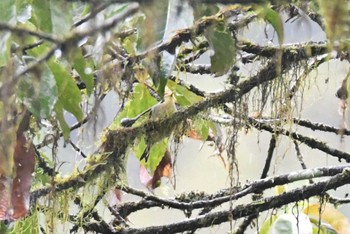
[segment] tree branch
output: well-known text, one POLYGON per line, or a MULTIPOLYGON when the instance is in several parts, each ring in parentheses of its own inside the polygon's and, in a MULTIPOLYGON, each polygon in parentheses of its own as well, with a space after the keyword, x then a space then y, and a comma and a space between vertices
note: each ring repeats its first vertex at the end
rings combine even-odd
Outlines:
POLYGON ((17 26, 12 26, 8 24, 0 22, 0 31, 11 31, 9 32, 19 35, 17 36, 22 36, 25 34, 26 34, 37 37, 37 38, 46 40, 56 44, 60 44, 61 42, 61 40, 55 37, 50 34, 42 33, 44 32, 34 31, 25 28, 21 28, 17 26))
POLYGON ((279 127, 272 127, 272 126, 268 124, 252 118, 248 118, 251 125, 258 129, 263 130, 276 134, 281 134, 292 138, 293 139, 305 144, 306 145, 311 148, 320 150, 321 151, 325 153, 336 157, 340 159, 344 159, 346 162, 350 162, 350 154, 327 146, 327 144, 315 139, 310 137, 304 136, 295 132, 292 132, 288 130, 283 129, 279 127))
POLYGON ((179 209, 185 211, 191 211, 196 209, 200 209, 208 207, 216 207, 221 205, 224 203, 241 198, 250 194, 259 193, 267 189, 273 188, 278 185, 283 185, 303 180, 314 178, 333 176, 337 175, 349 168, 350 164, 346 164, 346 165, 327 167, 316 168, 301 170, 273 177, 269 177, 253 181, 246 184, 243 188, 235 189, 231 195, 230 192, 233 189, 226 189, 222 191, 217 195, 202 196, 198 196, 198 199, 187 201, 183 201, 182 195, 174 199, 168 199, 160 198, 151 194, 125 186, 121 187, 122 190, 126 192, 143 198, 142 201, 126 203, 118 207, 118 211, 125 217, 132 213, 142 209, 146 209, 154 207, 160 207, 167 206, 170 208, 179 209))
MULTIPOLYGON (((212 95, 208 98, 200 102, 194 104, 186 109, 176 112, 167 118, 156 121, 151 120, 139 126, 130 128, 123 128, 115 130, 110 130, 106 133, 105 138, 106 139, 102 144, 99 151, 101 154, 106 153, 109 155, 104 165, 99 164, 92 169, 87 169, 80 174, 65 182, 57 185, 54 189, 59 191, 71 188, 78 188, 85 185, 85 181, 88 181, 111 166, 111 165, 115 165, 115 160, 123 160, 127 148, 136 138, 144 134, 160 133, 167 134, 163 131, 169 131, 167 135, 170 135, 170 131, 169 126, 175 126, 179 124, 183 121, 194 116, 202 111, 212 107, 215 107, 224 103, 237 101, 243 96, 259 85, 272 80, 278 77, 276 62, 272 61, 255 76, 240 83, 236 86, 220 93, 212 95)), ((307 54, 301 54, 292 58, 296 59, 294 60, 282 61, 281 72, 286 70, 296 61, 308 58, 307 54)), ((43 196, 49 193, 53 189, 49 187, 35 191, 35 197, 43 196)))
POLYGON ((210 213, 205 215, 201 215, 197 217, 183 221, 166 225, 146 227, 147 228, 128 228, 121 231, 124 233, 174 233, 206 227, 220 224, 229 220, 229 218, 237 219, 248 216, 257 214, 267 210, 279 208, 287 204, 307 199, 314 196, 319 196, 328 190, 335 189, 346 184, 350 183, 350 173, 346 170, 344 173, 334 176, 327 180, 320 182, 301 188, 292 190, 277 196, 269 197, 247 205, 239 205, 233 208, 232 211, 227 210, 210 213))
POLYGON ((268 153, 261 177, 260 178, 262 179, 266 177, 268 173, 270 167, 273 154, 274 151, 276 146, 276 138, 277 138, 275 134, 272 134, 269 145, 268 153))

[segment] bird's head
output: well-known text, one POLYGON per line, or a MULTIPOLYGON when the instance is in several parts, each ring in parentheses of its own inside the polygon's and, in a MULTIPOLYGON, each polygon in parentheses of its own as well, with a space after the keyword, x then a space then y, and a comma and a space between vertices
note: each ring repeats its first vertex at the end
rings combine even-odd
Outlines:
POLYGON ((175 103, 176 101, 176 99, 175 92, 174 92, 168 88, 166 87, 164 94, 164 101, 169 101, 169 100, 175 103))

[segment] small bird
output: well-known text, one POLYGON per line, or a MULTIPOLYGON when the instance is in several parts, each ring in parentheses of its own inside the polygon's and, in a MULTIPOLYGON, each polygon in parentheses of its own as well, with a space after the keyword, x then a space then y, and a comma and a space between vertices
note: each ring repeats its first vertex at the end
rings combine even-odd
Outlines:
MULTIPOLYGON (((150 111, 150 119, 156 121, 165 118, 169 117, 172 114, 177 111, 175 94, 171 91, 167 89, 166 88, 163 101, 153 106, 150 111)), ((140 161, 144 159, 147 161, 149 156, 150 151, 153 144, 163 139, 159 136, 152 137, 154 136, 146 138, 146 142, 147 146, 140 158, 140 161)))
POLYGON ((175 112, 177 111, 176 104, 175 106, 176 100, 175 95, 171 90, 167 89, 166 88, 163 101, 160 102, 155 105, 151 108, 150 116, 152 120, 157 120, 168 117, 169 116, 175 112))

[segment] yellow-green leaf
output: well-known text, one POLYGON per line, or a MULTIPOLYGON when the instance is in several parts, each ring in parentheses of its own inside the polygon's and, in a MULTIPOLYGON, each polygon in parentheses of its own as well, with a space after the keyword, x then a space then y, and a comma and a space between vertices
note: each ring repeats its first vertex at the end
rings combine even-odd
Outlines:
POLYGON ((265 6, 259 13, 258 16, 270 23, 275 30, 278 36, 278 40, 280 45, 284 44, 283 43, 284 37, 284 31, 283 22, 279 14, 279 13, 274 10, 269 6, 265 6))
POLYGON ((56 80, 58 91, 58 100, 62 105, 63 108, 71 113, 80 121, 82 120, 84 116, 82 110, 80 106, 81 99, 81 94, 74 80, 71 76, 69 72, 58 62, 51 59, 48 63, 52 73, 53 73, 56 80))
MULTIPOLYGON (((151 174, 153 174, 153 173, 159 164, 163 157, 165 153, 168 146, 168 138, 166 138, 152 145, 147 162, 143 161, 140 162, 148 169, 151 174)), ((145 140, 143 137, 140 139, 135 143, 133 151, 136 157, 136 158, 140 159, 141 156, 146 148, 146 145, 145 140)))
MULTIPOLYGON (((12 24, 16 23, 16 14, 15 4, 13 0, 1 0, 0 3, 0 22, 12 24)), ((11 33, 4 31, 0 33, 0 67, 4 66, 6 64, 10 57, 10 51, 11 45, 10 47, 11 39, 11 33)))
POLYGON ((59 122, 64 139, 66 142, 69 139, 70 135, 70 128, 67 123, 64 117, 64 113, 63 106, 60 101, 58 101, 55 106, 55 108, 56 116, 59 122))
POLYGON ((42 31, 50 33, 52 32, 60 36, 65 33, 70 31, 73 22, 72 11, 72 4, 64 1, 50 0, 36 0, 32 2, 33 12, 33 16, 31 19, 32 23, 38 27, 42 31))
POLYGON ((176 103, 184 107, 192 105, 194 103, 198 102, 202 100, 202 97, 199 96, 190 91, 185 87, 180 85, 177 85, 174 81, 170 80, 168 80, 167 85, 171 90, 175 91, 176 97, 176 103))
POLYGON ((130 118, 135 117, 142 112, 147 109, 156 104, 157 102, 155 98, 151 96, 145 84, 140 83, 136 85, 135 86, 132 95, 132 96, 125 106, 123 110, 119 113, 117 117, 113 122, 111 128, 111 129, 115 129, 119 127, 120 127, 120 121, 124 118, 130 118))
POLYGON ((273 223, 277 220, 278 216, 279 215, 272 215, 272 216, 265 220, 265 221, 259 231, 259 234, 269 234, 270 229, 273 223))
POLYGON ((73 61, 73 66, 75 70, 79 73, 81 79, 84 83, 86 86, 87 92, 89 96, 92 92, 94 87, 94 78, 92 72, 93 68, 88 65, 85 60, 80 49, 76 49, 73 53, 74 54, 73 61))

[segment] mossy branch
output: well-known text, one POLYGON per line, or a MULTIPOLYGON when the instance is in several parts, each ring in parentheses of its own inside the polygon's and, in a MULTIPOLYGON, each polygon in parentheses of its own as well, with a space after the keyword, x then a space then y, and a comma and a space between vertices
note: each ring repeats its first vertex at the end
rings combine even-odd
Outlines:
POLYGON ((268 197, 246 205, 238 205, 231 210, 227 210, 209 213, 205 215, 201 215, 195 218, 183 221, 165 225, 147 227, 143 228, 128 228, 121 231, 123 233, 171 233, 182 232, 188 230, 196 230, 196 229, 220 224, 229 220, 229 218, 237 219, 257 214, 264 211, 276 208, 279 208, 287 204, 307 199, 314 196, 320 196, 329 190, 337 188, 345 184, 350 183, 350 174, 345 171, 326 180, 301 188, 295 189, 277 196, 268 197))

